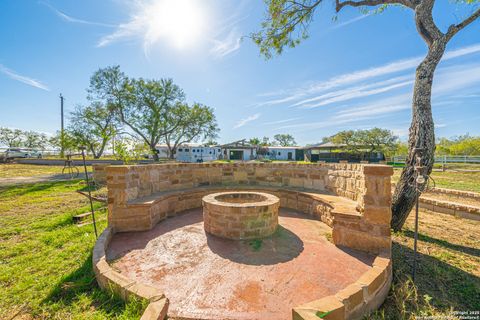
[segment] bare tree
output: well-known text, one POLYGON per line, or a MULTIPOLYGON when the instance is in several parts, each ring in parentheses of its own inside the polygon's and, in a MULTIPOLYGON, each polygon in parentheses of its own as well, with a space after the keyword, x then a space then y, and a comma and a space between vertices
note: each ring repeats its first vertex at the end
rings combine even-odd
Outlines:
MULTIPOLYGON (((400 230, 412 208, 418 194, 411 182, 415 175, 414 167, 416 149, 423 149, 422 166, 426 166, 426 170, 429 175, 433 166, 435 147, 434 126, 431 107, 431 98, 433 77, 437 66, 444 54, 448 42, 460 31, 480 17, 480 8, 474 6, 471 13, 462 20, 449 26, 448 30, 442 32, 435 22, 433 15, 434 0, 335 0, 335 9, 337 13, 346 7, 377 8, 377 11, 381 11, 390 5, 400 6, 413 11, 418 32, 425 42, 428 49, 427 54, 416 70, 412 107, 412 120, 409 133, 409 150, 405 167, 398 183, 393 197, 392 210, 393 215, 392 226, 394 230, 400 230)), ((268 58, 272 56, 272 51, 280 55, 284 47, 295 47, 304 39, 308 37, 308 28, 316 9, 326 0, 265 0, 268 10, 266 19, 262 24, 262 30, 252 35, 253 40, 259 45, 261 53, 268 58)), ((459 0, 457 4, 463 3, 473 5, 479 1, 475 0, 459 0)))

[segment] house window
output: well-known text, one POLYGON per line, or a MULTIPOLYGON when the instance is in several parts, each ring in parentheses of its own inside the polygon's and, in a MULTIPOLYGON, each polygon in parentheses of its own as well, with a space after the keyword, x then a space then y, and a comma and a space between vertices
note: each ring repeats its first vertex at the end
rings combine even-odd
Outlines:
POLYGON ((189 149, 185 149, 185 152, 189 152, 189 149))
POLYGON ((183 149, 181 148, 177 150, 180 152, 183 152, 183 149))
POLYGON ((192 152, 196 152, 196 150, 194 149, 192 149, 192 152))
POLYGON ((278 152, 278 156, 282 155, 281 154, 281 152, 278 152))

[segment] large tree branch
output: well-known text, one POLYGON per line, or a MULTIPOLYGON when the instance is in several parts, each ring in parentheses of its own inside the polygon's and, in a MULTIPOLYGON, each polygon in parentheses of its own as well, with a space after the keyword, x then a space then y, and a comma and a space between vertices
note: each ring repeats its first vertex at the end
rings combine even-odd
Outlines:
POLYGON ((336 12, 338 12, 344 8, 345 6, 356 7, 370 6, 371 7, 388 4, 398 4, 413 9, 415 8, 415 6, 411 1, 407 0, 367 0, 355 1, 349 0, 341 2, 340 0, 336 0, 336 12))
POLYGON ((434 21, 432 11, 436 0, 422 0, 415 8, 415 19, 417 30, 429 47, 431 47, 435 41, 440 39, 444 37, 444 35, 437 26, 434 21))
POLYGON ((480 17, 480 8, 479 8, 471 15, 460 23, 455 25, 451 25, 448 30, 446 36, 448 41, 457 33, 473 22, 480 17))

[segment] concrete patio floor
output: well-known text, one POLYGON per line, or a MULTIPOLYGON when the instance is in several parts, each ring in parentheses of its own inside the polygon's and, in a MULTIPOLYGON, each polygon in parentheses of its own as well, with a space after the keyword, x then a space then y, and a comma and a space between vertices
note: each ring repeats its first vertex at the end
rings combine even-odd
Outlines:
POLYGON ((140 232, 119 233, 114 236, 107 251, 107 257, 113 267, 129 278, 160 288, 170 301, 169 317, 185 319, 291 319, 291 309, 295 306, 333 294, 354 282, 371 267, 374 257, 360 252, 336 247, 325 238, 331 229, 323 223, 291 210, 280 209, 279 228, 273 236, 260 240, 241 241, 227 240, 206 234, 203 228, 202 209, 195 209, 161 222, 150 231, 140 232))

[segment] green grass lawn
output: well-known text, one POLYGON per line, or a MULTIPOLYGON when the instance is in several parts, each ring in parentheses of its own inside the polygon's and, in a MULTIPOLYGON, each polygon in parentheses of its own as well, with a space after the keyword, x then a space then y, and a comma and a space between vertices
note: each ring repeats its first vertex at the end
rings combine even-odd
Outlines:
MULTIPOLYGON (((468 172, 446 171, 445 172, 433 171, 431 175, 435 182, 435 186, 439 187, 469 191, 480 192, 480 172, 468 172)), ((395 169, 393 174, 392 181, 394 182, 398 181, 401 173, 401 169, 395 169)))
POLYGON ((453 311, 469 311, 480 310, 480 238, 478 233, 479 221, 461 219, 448 215, 432 213, 420 212, 417 274, 415 284, 411 281, 411 273, 413 261, 414 215, 410 215, 402 231, 393 235, 392 252, 394 282, 384 305, 368 319, 406 319, 413 320, 421 316, 438 316, 445 319, 453 311))
MULTIPOLYGON (((72 223, 72 216, 79 213, 88 212, 88 199, 74 192, 84 186, 79 180, 31 184, 0 188, 0 319, 11 319, 17 315, 19 319, 138 319, 146 305, 139 302, 124 303, 119 299, 99 289, 92 270, 91 255, 95 240, 92 225, 78 227, 72 223)), ((422 212, 420 219, 419 264, 416 285, 412 283, 409 277, 411 271, 413 250, 413 221, 410 217, 403 232, 393 235, 394 284, 384 305, 368 319, 413 319, 421 315, 448 315, 451 310, 480 310, 480 239, 478 231, 479 222, 459 219, 452 216, 422 212)), ((477 176, 462 180, 450 176, 446 179, 456 186, 461 185, 467 188, 473 185, 477 176)), ((106 227, 106 210, 96 203, 100 231, 106 227)))
POLYGON ((0 164, 0 178, 27 177, 42 175, 57 174, 61 174, 62 172, 63 166, 51 166, 37 165, 15 164, 0 164))
MULTIPOLYGON (((92 225, 78 227, 72 223, 72 216, 79 213, 88 212, 88 200, 74 191, 83 187, 79 181, 35 184, 0 188, 0 263, 0 319, 11 319, 17 314, 22 319, 137 319, 145 306, 138 302, 126 305, 119 299, 100 290, 95 281, 91 260, 91 255, 95 240, 92 225)), ((106 211, 97 204, 100 231, 106 227, 106 211)))

